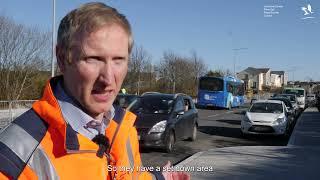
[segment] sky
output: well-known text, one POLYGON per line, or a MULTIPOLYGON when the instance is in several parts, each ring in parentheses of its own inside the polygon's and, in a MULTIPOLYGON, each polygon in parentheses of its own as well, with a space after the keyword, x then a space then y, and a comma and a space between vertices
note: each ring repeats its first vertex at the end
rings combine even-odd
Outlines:
MULTIPOLYGON (((314 0, 195 0, 102 0, 106 4, 116 8, 128 18, 132 26, 135 44, 143 47, 152 57, 154 65, 160 61, 164 51, 170 50, 182 56, 189 56, 193 50, 202 58, 209 69, 228 69, 233 72, 235 68, 238 73, 248 67, 267 68, 277 71, 282 70, 288 72, 289 80, 320 81, 320 0, 314 0), (310 3, 312 14, 307 8, 310 3)), ((35 26, 49 32, 52 28, 53 0, 0 0, 0 15, 11 17, 15 21, 31 27, 35 26)), ((61 19, 71 10, 88 1, 89 0, 55 0, 56 8, 56 29, 61 19)))

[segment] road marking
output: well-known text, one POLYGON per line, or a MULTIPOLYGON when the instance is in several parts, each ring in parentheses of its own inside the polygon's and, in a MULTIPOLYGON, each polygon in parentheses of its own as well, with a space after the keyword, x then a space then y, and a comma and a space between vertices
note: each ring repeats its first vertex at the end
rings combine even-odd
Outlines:
POLYGON ((223 115, 221 114, 217 114, 208 116, 209 117, 214 117, 219 115, 223 115))
POLYGON ((217 114, 206 116, 208 117, 212 117, 219 116, 225 114, 233 113, 233 111, 228 111, 223 113, 217 114))

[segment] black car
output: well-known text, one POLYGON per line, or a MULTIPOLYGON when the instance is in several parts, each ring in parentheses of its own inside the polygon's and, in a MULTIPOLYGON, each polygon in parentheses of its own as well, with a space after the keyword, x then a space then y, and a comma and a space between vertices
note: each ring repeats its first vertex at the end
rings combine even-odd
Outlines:
POLYGON ((119 106, 123 108, 127 108, 138 96, 139 95, 127 94, 120 94, 122 93, 118 94, 113 104, 114 105, 119 106))
POLYGON ((135 123, 138 133, 140 144, 145 147, 159 147, 163 148, 168 152, 172 152, 174 144, 177 140, 189 138, 189 140, 193 141, 196 139, 198 123, 198 110, 196 109, 191 97, 184 94, 174 94, 152 93, 146 93, 141 96, 137 98, 135 102, 131 104, 131 106, 127 109, 137 115, 137 119, 135 123))
POLYGON ((288 117, 289 121, 290 119, 290 124, 292 124, 297 116, 298 116, 298 112, 297 111, 293 106, 290 100, 291 99, 289 99, 285 97, 274 97, 272 98, 267 99, 270 100, 278 100, 284 102, 284 103, 287 108, 288 114, 289 112, 288 117))

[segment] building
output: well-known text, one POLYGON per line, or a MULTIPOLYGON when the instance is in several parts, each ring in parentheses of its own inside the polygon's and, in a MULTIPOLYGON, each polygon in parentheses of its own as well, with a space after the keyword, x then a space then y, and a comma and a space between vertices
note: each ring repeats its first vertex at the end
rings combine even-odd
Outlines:
POLYGON ((246 89, 247 90, 251 89, 256 90, 262 90, 264 84, 269 86, 271 84, 270 77, 270 68, 258 68, 248 67, 248 68, 238 73, 237 72, 237 77, 242 80, 244 81, 246 89))
POLYGON ((288 81, 288 77, 286 73, 284 72, 286 71, 271 71, 270 75, 271 79, 271 86, 276 87, 281 87, 286 86, 288 81))
POLYGON ((239 79, 242 79, 245 83, 246 90, 252 89, 253 90, 259 91, 263 90, 264 87, 271 87, 269 88, 275 87, 273 88, 281 87, 288 84, 287 83, 288 79, 287 74, 283 71, 271 71, 270 68, 259 68, 249 67, 244 70, 236 74, 239 79))

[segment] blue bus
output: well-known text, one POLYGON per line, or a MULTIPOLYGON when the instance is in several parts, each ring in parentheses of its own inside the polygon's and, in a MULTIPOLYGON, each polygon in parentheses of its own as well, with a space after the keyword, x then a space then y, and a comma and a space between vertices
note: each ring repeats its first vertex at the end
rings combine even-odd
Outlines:
POLYGON ((210 106, 230 109, 233 107, 238 107, 244 104, 244 82, 241 80, 231 76, 219 77, 212 77, 206 76, 200 78, 199 81, 197 104, 200 107, 206 107, 210 106))

